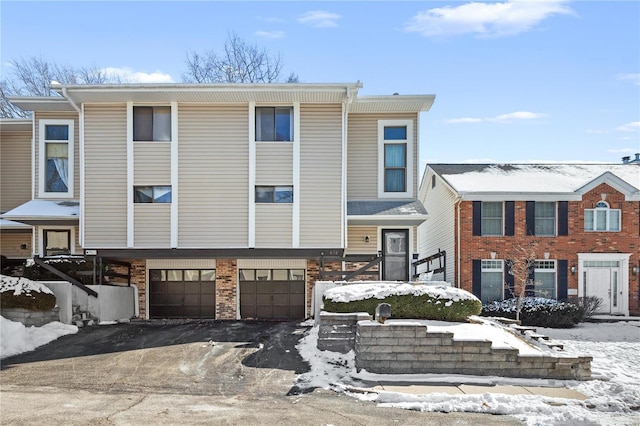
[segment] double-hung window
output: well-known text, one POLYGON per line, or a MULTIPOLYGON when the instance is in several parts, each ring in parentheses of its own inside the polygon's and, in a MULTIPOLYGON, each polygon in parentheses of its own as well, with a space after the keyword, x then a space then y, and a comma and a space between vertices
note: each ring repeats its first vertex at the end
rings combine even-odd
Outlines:
POLYGON ((552 299, 556 298, 556 260, 539 260, 534 263, 534 286, 532 296, 552 299))
POLYGON ((73 197, 73 182, 74 120, 40 120, 39 135, 40 142, 39 146, 40 156, 40 196, 47 197, 73 197))
POLYGON ((503 262, 502 260, 481 260, 481 300, 483 304, 486 303, 499 300, 503 300, 504 295, 503 262))
POLYGON ((380 197, 406 197, 411 195, 413 183, 412 176, 412 162, 413 120, 381 120, 378 122, 379 152, 379 181, 378 192, 380 197))
POLYGON ((584 231, 602 231, 619 232, 621 229, 621 209, 611 209, 608 203, 604 201, 600 201, 596 205, 594 209, 584 209, 584 231))
POLYGON ((552 236, 556 235, 556 202, 535 202, 535 236, 552 236))
POLYGON ((501 236, 503 233, 503 202, 482 202, 481 207, 482 212, 481 233, 484 236, 501 236))
POLYGON ((171 141, 171 106, 133 106, 133 141, 171 141))
POLYGON ((255 114, 255 141, 293 141, 293 107, 256 107, 255 114))
POLYGON ((255 191, 255 203, 293 203, 293 186, 256 186, 255 191))

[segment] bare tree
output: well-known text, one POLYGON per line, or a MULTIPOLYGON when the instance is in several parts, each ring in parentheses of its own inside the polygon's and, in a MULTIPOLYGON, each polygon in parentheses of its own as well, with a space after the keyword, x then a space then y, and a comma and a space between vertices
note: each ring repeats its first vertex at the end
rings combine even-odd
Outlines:
MULTIPOLYGON (((186 61, 187 71, 182 75, 183 81, 194 83, 271 83, 281 81, 283 62, 280 54, 271 54, 264 48, 260 48, 254 44, 250 44, 235 33, 229 33, 222 52, 219 54, 212 50, 201 54, 194 52, 188 52, 186 61)), ((288 83, 299 82, 297 74, 292 73, 284 81, 288 83)))
POLYGON ((122 80, 116 75, 110 75, 96 66, 78 67, 50 62, 40 57, 32 57, 10 61, 10 74, 8 78, 0 81, 0 117, 4 118, 17 117, 26 117, 30 114, 12 105, 6 98, 10 96, 57 96, 58 94, 50 88, 51 81, 55 81, 65 84, 95 84, 118 83, 122 80))
POLYGON ((520 320, 520 316, 522 305, 522 301, 526 294, 527 288, 534 285, 534 281, 531 277, 531 271, 533 270, 537 257, 537 253, 539 242, 535 239, 531 239, 524 236, 517 236, 514 240, 510 254, 510 259, 507 260, 508 272, 514 279, 514 284, 513 289, 509 289, 517 300, 516 309, 516 320, 520 320))

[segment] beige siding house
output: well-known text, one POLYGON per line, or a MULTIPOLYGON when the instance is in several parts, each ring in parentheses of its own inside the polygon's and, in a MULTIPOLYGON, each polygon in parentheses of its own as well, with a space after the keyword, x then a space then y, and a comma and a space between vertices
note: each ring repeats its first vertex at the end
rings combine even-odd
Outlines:
POLYGON ((358 96, 359 83, 333 84, 115 85, 111 86, 53 85, 60 98, 10 98, 15 105, 33 112, 34 150, 30 163, 34 170, 32 192, 2 217, 35 226, 33 255, 46 257, 62 250, 118 264, 131 273, 130 282, 138 287, 141 318, 300 319, 310 316, 311 291, 317 279, 355 279, 352 271, 364 263, 373 262, 367 272, 387 281, 412 279, 411 259, 418 250, 417 228, 428 216, 418 199, 419 113, 430 109, 434 95, 358 96))

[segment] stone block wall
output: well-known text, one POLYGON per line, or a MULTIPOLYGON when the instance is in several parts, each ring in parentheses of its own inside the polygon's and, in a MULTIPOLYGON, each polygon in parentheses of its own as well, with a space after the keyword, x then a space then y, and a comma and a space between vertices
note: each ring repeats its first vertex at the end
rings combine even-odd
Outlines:
POLYGON ((8 308, 2 309, 2 316, 14 322, 21 322, 26 327, 35 326, 40 327, 50 322, 56 321, 60 321, 59 307, 55 306, 53 309, 46 311, 34 311, 21 308, 8 308))
POLYGON ((327 350, 342 353, 346 353, 355 349, 355 341, 358 321, 372 319, 370 315, 366 313, 337 313, 321 312, 320 317, 319 332, 317 346, 318 350, 327 350))
POLYGON ((559 355, 522 356, 517 349, 508 349, 492 348, 491 341, 475 340, 454 340, 452 333, 429 332, 427 326, 419 324, 398 324, 390 323, 382 324, 372 321, 360 321, 357 325, 355 344, 356 364, 357 371, 364 369, 369 372, 383 374, 450 374, 489 375, 528 378, 543 378, 585 380, 591 379, 591 357, 571 357, 559 355))

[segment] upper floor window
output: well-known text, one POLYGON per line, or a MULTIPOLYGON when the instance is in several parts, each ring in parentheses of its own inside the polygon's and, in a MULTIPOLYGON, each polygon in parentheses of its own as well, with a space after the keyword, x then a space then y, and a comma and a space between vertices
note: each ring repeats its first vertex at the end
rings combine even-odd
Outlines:
POLYGON ((482 210, 481 234, 484 236, 501 236, 503 228, 503 202, 482 202, 481 212, 482 210))
POLYGON ((256 123, 255 130, 256 131, 255 138, 256 141, 293 141, 293 107, 256 107, 255 116, 256 123))
POLYGON ((379 177, 378 194, 382 197, 407 197, 411 196, 413 182, 412 169, 413 147, 413 120, 378 120, 379 166, 379 177))
POLYGON ((256 186, 255 191, 255 203, 293 203, 293 186, 256 186))
POLYGON ((134 203, 171 203, 171 186, 134 186, 134 203))
POLYGON ((584 231, 620 231, 620 227, 621 209, 611 209, 608 203, 604 201, 600 201, 596 205, 594 209, 585 209, 584 214, 584 231))
POLYGON ((554 236, 556 231, 556 202, 535 202, 535 236, 554 236))
POLYGON ((133 141, 171 141, 171 106, 133 106, 133 141))
POLYGON ((65 197, 73 196, 73 158, 74 124, 73 120, 41 120, 40 123, 40 174, 40 196, 46 196, 65 197))

